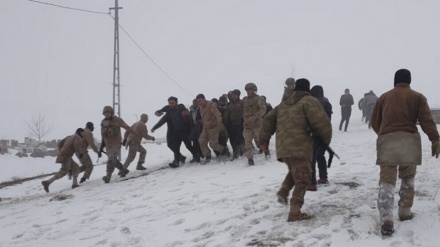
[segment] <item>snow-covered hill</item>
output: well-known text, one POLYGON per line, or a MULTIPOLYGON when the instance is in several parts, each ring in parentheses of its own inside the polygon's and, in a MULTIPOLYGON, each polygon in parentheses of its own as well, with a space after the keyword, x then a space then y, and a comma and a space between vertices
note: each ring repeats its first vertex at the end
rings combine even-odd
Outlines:
MULTIPOLYGON (((248 168, 246 159, 229 162, 213 162, 207 165, 186 164, 177 169, 168 169, 167 163, 173 158, 166 145, 144 144, 147 150, 147 171, 135 171, 135 163, 130 166, 131 171, 124 180, 115 174, 110 184, 104 184, 101 178, 105 173, 105 165, 96 166, 91 179, 74 190, 70 189, 71 182, 66 178, 55 181, 50 188, 50 193, 44 192, 39 179, 0 189, 0 246, 159 246, 369 246, 439 246, 440 238, 438 231, 440 225, 438 189, 440 184, 439 161, 430 156, 430 141, 423 135, 423 164, 418 171, 416 179, 416 197, 413 209, 415 217, 412 221, 400 222, 395 214, 395 233, 391 238, 383 239, 380 233, 379 217, 376 207, 379 168, 375 164, 375 134, 357 119, 352 119, 352 125, 346 133, 335 131, 331 147, 341 156, 341 161, 335 160, 329 171, 330 186, 318 188, 317 192, 307 192, 303 211, 315 216, 309 221, 290 223, 286 222, 289 207, 277 203, 275 195, 287 171, 286 165, 275 160, 275 151, 272 145, 272 158, 267 162, 261 154, 256 157, 256 166, 248 168)), ((57 171, 59 167, 52 158, 36 159, 21 159, 12 155, 0 156, 2 171, 0 181, 6 181, 13 177, 24 177, 57 171)), ((399 197, 396 192, 396 206, 399 197)), ((92 159, 96 159, 96 155, 92 153, 92 159)), ((184 154, 189 152, 182 148, 184 154)))

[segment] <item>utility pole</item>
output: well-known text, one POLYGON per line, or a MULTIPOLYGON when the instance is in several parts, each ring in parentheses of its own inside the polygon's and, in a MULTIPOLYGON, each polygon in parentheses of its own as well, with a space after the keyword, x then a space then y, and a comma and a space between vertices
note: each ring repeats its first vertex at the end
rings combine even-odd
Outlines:
POLYGON ((115 19, 114 32, 114 56, 113 71, 113 109, 115 110, 115 114, 120 117, 121 117, 121 113, 120 90, 120 78, 119 47, 119 17, 118 10, 123 8, 122 7, 118 7, 118 0, 115 0, 115 7, 113 8, 109 8, 110 10, 114 10, 115 12, 115 16, 114 21, 115 19))
MULTIPOLYGON (((121 117, 121 113, 120 90, 120 79, 119 46, 119 16, 118 11, 123 8, 118 6, 118 0, 115 0, 115 7, 113 8, 108 8, 111 10, 109 11, 114 10, 115 12, 115 16, 114 21, 115 19, 114 34, 114 53, 113 74, 113 108, 117 116, 121 117)), ((118 158, 121 159, 121 150, 119 150, 118 158)))

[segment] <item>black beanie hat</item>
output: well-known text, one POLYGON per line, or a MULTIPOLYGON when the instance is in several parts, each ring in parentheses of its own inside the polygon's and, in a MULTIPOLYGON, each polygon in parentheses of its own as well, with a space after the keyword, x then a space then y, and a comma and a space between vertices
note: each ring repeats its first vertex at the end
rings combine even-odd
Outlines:
POLYGON ((307 79, 303 78, 296 80, 294 91, 304 91, 309 92, 310 90, 310 83, 307 79))
POLYGON ((405 69, 398 69, 400 70, 396 71, 394 79, 394 85, 395 87, 398 83, 403 82, 410 84, 411 82, 411 72, 409 70, 405 69))
POLYGON ((86 124, 86 128, 90 129, 92 132, 94 130, 94 126, 92 122, 87 122, 86 124))
POLYGON ((232 91, 232 95, 233 94, 240 96, 241 92, 239 91, 241 90, 235 89, 232 91))

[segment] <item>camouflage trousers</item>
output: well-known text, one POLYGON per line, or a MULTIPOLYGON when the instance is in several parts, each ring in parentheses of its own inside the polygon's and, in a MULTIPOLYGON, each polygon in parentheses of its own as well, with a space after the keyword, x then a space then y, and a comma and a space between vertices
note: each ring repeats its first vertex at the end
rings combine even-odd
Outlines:
POLYGON ((283 160, 286 164, 288 168, 288 172, 281 186, 280 192, 281 191, 287 194, 293 187, 292 197, 290 201, 291 205, 295 205, 296 207, 300 209, 304 202, 304 197, 306 192, 306 188, 311 182, 311 162, 308 160, 299 159, 288 157, 290 158, 284 158, 283 160))
POLYGON ((123 165, 121 163, 118 159, 118 157, 121 147, 120 143, 119 145, 110 146, 106 146, 106 151, 108 158, 106 169, 106 172, 112 174, 115 169, 115 167, 121 170, 123 169, 123 165))
POLYGON ((396 184, 397 176, 397 172, 399 172, 399 177, 401 180, 401 186, 399 192, 400 199, 398 203, 399 207, 406 208, 411 208, 413 204, 414 194, 415 194, 414 187, 414 180, 416 173, 417 165, 405 166, 400 166, 396 165, 394 166, 381 166, 380 177, 379 186, 380 184, 378 199, 377 203, 381 219, 382 222, 387 221, 393 221, 394 192, 394 188, 396 184))
POLYGON ((79 168, 79 173, 84 172, 84 173, 83 177, 89 179, 91 174, 93 170, 93 163, 88 153, 85 153, 82 158, 78 158, 81 164, 81 165, 79 168))
POLYGON ((218 128, 206 129, 204 127, 199 137, 199 141, 200 147, 204 156, 207 157, 211 157, 211 151, 208 147, 208 143, 211 148, 220 153, 224 151, 225 147, 221 145, 218 143, 219 137, 219 130, 218 128))
POLYGON ((129 152, 125 162, 124 163, 124 168, 128 168, 128 167, 135 158, 138 151, 140 154, 138 163, 144 163, 147 152, 143 146, 142 147, 141 143, 134 141, 130 141, 128 144, 129 152))
POLYGON ((258 146, 259 140, 259 132, 261 128, 259 127, 257 128, 245 128, 243 131, 243 136, 245 144, 245 154, 248 159, 253 159, 253 153, 254 155, 252 142, 253 141, 253 139, 258 146))
POLYGON ((59 179, 63 177, 67 174, 69 170, 72 170, 72 175, 74 178, 78 177, 79 171, 79 167, 77 163, 70 157, 66 158, 65 159, 61 164, 61 167, 59 171, 55 174, 53 178, 55 179, 59 179))

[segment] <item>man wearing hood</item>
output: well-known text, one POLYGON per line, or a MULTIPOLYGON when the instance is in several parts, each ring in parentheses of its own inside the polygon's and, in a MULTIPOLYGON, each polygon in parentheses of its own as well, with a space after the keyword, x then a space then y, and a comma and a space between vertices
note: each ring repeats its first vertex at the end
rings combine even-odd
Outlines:
POLYGON ((370 119, 371 121, 371 115, 378 98, 372 90, 369 91, 369 92, 365 94, 363 105, 364 109, 365 107, 366 115, 366 123, 368 123, 369 128, 371 128, 371 124, 370 119))
POLYGON ((309 92, 310 84, 307 79, 300 79, 296 81, 295 88, 291 96, 281 102, 280 104, 267 114, 263 120, 263 125, 260 131, 260 139, 259 146, 265 152, 271 136, 276 132, 276 153, 278 161, 286 163, 288 168, 288 172, 277 194, 279 202, 286 204, 289 192, 293 187, 292 197, 290 201, 290 210, 288 218, 288 222, 310 219, 309 215, 301 212, 307 187, 311 181, 311 163, 313 152, 313 138, 311 134, 318 136, 322 140, 325 145, 329 145, 331 140, 332 132, 331 122, 317 99, 311 96, 309 92))
MULTIPOLYGON (((326 149, 326 145, 320 140, 314 139, 313 146, 312 172, 312 179, 311 183, 307 188, 307 190, 312 191, 317 191, 317 184, 328 184, 327 162, 325 156, 326 149), (318 182, 316 179, 316 163, 318 163, 319 177, 318 182)), ((310 93, 313 97, 317 98, 320 103, 323 107, 328 118, 331 120, 332 110, 332 106, 328 99, 324 97, 324 91, 321 85, 317 85, 311 88, 310 93)))
POLYGON ((422 159, 421 138, 416 124, 419 122, 422 129, 429 138, 432 143, 432 156, 438 157, 440 153, 440 137, 425 96, 420 93, 415 91, 410 88, 411 78, 411 74, 409 70, 405 69, 400 69, 395 73, 394 82, 394 88, 380 96, 373 111, 371 119, 371 126, 378 136, 376 144, 377 156, 376 164, 380 165, 379 192, 377 204, 382 225, 381 230, 382 235, 390 235, 394 232, 393 221, 394 191, 398 173, 401 180, 401 185, 399 193, 400 199, 398 203, 398 216, 401 221, 410 220, 414 217, 410 209, 413 205, 414 195, 414 180, 416 173, 417 166, 421 165, 422 159))

